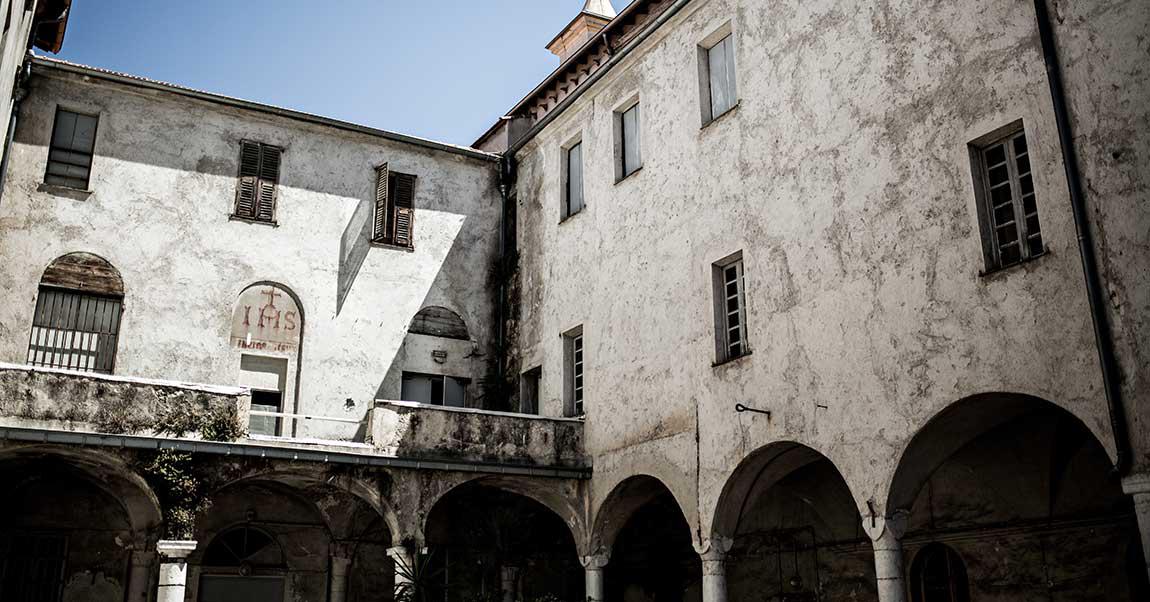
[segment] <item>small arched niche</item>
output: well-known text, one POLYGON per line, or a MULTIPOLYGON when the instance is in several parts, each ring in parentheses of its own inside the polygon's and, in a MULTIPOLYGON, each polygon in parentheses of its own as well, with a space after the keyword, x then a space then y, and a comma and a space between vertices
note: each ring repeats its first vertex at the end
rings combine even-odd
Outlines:
POLYGON ((460 407, 474 406, 476 402, 472 359, 475 349, 465 322, 456 312, 441 306, 426 306, 412 318, 404 341, 400 398, 405 401, 434 405, 460 407))

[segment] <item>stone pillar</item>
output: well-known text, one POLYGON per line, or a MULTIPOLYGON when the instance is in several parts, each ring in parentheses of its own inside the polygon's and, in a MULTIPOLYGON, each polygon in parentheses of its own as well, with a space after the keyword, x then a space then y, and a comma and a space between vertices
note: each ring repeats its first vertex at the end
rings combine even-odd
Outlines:
POLYGON ((338 552, 331 555, 330 560, 331 564, 329 586, 329 595, 328 602, 345 602, 347 593, 350 566, 352 561, 348 554, 338 552))
POLYGON ((1122 480, 1122 487, 1124 492, 1133 498, 1137 522, 1139 527, 1142 549, 1147 560, 1147 572, 1150 576, 1150 474, 1143 473, 1129 476, 1122 480))
POLYGON ((187 568, 186 557, 195 550, 197 545, 197 541, 180 541, 162 540, 157 543, 157 551, 160 557, 160 568, 156 602, 184 602, 185 597, 187 574, 187 568))
POLYGON ((501 569, 501 580, 502 602, 515 602, 517 598, 520 567, 514 566, 503 566, 501 569))
POLYGON ((605 598, 604 575, 604 570, 609 561, 609 554, 595 554, 597 555, 584 556, 580 558, 580 562, 585 569, 585 598, 587 602, 604 602, 605 598))
POLYGON ((725 563, 727 555, 733 544, 733 539, 714 537, 699 544, 694 545, 701 558, 703 579, 702 584, 702 602, 727 602, 727 589, 725 569, 725 563))
POLYGON ((127 602, 149 602, 152 588, 152 568, 156 559, 156 552, 150 551, 141 547, 133 547, 131 551, 130 566, 127 589, 127 602))
POLYGON ((906 531, 908 513, 904 511, 896 511, 890 518, 864 517, 863 522, 864 529, 871 538, 875 559, 878 598, 880 602, 907 602, 907 588, 904 568, 902 544, 901 540, 906 531))
POLYGON ((395 586, 397 587, 403 584, 412 582, 408 575, 414 568, 415 562, 414 555, 406 548, 402 546, 398 546, 387 549, 387 555, 395 562, 395 586))

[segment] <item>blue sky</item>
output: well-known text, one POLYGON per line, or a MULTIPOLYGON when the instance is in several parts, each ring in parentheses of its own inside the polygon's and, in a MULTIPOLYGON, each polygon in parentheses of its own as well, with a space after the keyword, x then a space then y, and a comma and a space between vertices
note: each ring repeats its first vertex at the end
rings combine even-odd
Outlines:
MULTIPOLYGON (((558 59, 543 48, 583 7, 581 0, 199 0, 74 0, 66 40, 59 58, 460 145, 472 142, 558 65, 558 59)), ((630 0, 613 0, 618 10, 630 0)))

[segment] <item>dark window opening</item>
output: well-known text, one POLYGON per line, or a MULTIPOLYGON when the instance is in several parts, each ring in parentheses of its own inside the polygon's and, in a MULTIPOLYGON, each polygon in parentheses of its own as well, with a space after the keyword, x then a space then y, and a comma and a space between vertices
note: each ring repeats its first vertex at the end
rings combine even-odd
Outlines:
POLYGON ((469 379, 440 375, 429 375, 404 372, 402 379, 401 397, 403 401, 451 407, 465 407, 466 397, 466 388, 469 383, 469 379))
POLYGON ((38 535, 18 535, 0 540, 6 544, 2 550, 4 561, 2 565, 3 577, 0 581, 0 599, 12 602, 57 602, 61 600, 67 547, 67 540, 64 536, 38 535))
POLYGON ((539 415, 539 401, 541 374, 541 367, 537 367, 521 374, 520 401, 520 413, 534 415, 539 415))
POLYGON ((915 559, 911 571, 912 602, 970 602, 966 570, 961 559, 953 549, 940 543, 932 543, 921 550, 915 559))
MULTIPOLYGON (((282 413, 283 393, 279 391, 259 390, 252 390, 251 411, 258 412, 282 413)), ((252 415, 249 421, 249 432, 254 435, 277 436, 281 431, 282 417, 276 416, 252 415)))

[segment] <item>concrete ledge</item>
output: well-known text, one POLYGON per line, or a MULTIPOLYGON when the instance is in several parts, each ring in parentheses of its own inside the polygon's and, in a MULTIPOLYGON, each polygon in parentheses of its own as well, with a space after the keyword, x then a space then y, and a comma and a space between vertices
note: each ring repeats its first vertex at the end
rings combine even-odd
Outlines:
POLYGON ((369 415, 368 435, 370 443, 386 454, 401 458, 421 458, 447 460, 461 460, 521 465, 578 468, 591 466, 584 452, 582 419, 554 418, 462 408, 452 408, 399 401, 377 400, 369 415))

